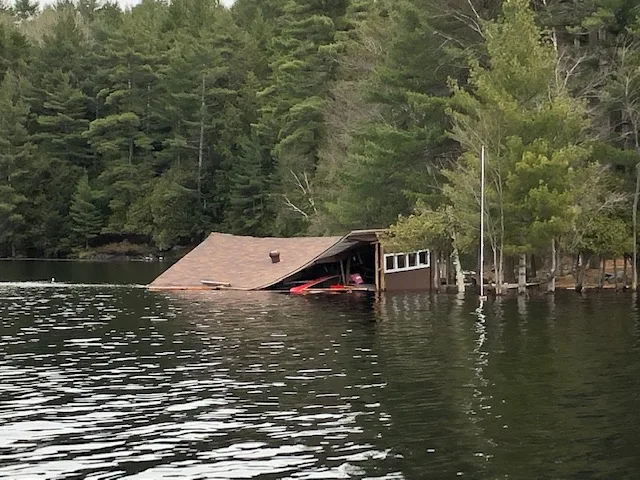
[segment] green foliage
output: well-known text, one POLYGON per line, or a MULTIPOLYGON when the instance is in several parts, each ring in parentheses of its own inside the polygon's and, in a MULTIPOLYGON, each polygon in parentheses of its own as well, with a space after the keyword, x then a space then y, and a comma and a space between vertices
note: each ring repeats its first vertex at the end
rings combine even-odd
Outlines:
POLYGON ((95 203, 97 194, 90 187, 87 175, 85 174, 79 180, 74 197, 69 210, 69 214, 72 220, 72 230, 76 235, 81 244, 88 248, 90 240, 96 237, 101 232, 103 221, 101 214, 95 203))
POLYGON ((608 256, 618 258, 633 249, 633 240, 628 223, 619 218, 613 217, 609 215, 599 214, 590 221, 582 239, 581 249, 584 253, 608 256))
POLYGON ((582 169, 591 152, 584 146, 589 125, 585 105, 571 97, 565 85, 559 81, 556 68, 558 60, 554 47, 543 40, 527 1, 515 0, 505 3, 501 18, 484 26, 489 64, 485 66, 473 60, 468 88, 452 82, 453 97, 450 113, 453 123, 452 136, 466 152, 455 167, 444 173, 450 183, 445 187, 445 193, 461 223, 471 226, 471 232, 477 232, 479 220, 474 221, 471 212, 479 210, 480 188, 479 152, 486 146, 486 208, 487 234, 496 259, 501 263, 504 254, 526 253, 545 248, 551 240, 563 236, 573 219, 573 190, 576 186, 573 171, 582 169))
POLYGON ((471 257, 478 249, 479 148, 487 146, 487 227, 490 246, 506 253, 545 252, 551 240, 570 252, 630 248, 605 233, 621 238, 629 216, 624 208, 635 185, 635 169, 640 149, 639 13, 636 3, 629 0, 549 1, 385 0, 236 0, 231 10, 209 0, 146 0, 124 12, 115 3, 63 2, 38 11, 36 3, 22 0, 0 16, 0 253, 63 256, 82 244, 141 240, 162 248, 198 241, 211 230, 256 235, 288 235, 337 233, 351 228, 392 227, 393 243, 444 250, 452 247, 471 257))
POLYGON ((345 27, 344 19, 349 1, 342 0, 323 3, 310 0, 288 0, 283 6, 284 14, 271 43, 270 64, 272 72, 268 86, 261 93, 261 115, 257 127, 262 142, 270 148, 273 159, 273 199, 277 201, 274 206, 277 216, 275 226, 280 233, 294 233, 304 227, 310 215, 316 213, 307 206, 314 204, 315 200, 300 179, 313 177, 318 163, 318 151, 324 132, 324 111, 329 86, 336 73, 336 62, 333 45, 336 40, 336 34, 345 27))
POLYGON ((267 188, 263 171, 262 161, 263 157, 256 139, 247 139, 243 144, 240 153, 230 171, 230 196, 229 205, 226 211, 227 225, 230 233, 258 235, 264 232, 264 227, 267 216, 267 210, 268 200, 265 194, 267 188))
POLYGON ((152 238, 158 247, 162 249, 167 249, 182 240, 192 241, 203 233, 197 230, 199 222, 197 217, 203 214, 199 204, 197 191, 182 186, 187 180, 183 172, 177 171, 170 171, 157 181, 153 187, 149 199, 149 204, 153 226, 152 238))
POLYGON ((440 169, 456 160, 459 148, 445 135, 450 123, 445 113, 449 95, 447 78, 465 78, 465 56, 477 49, 479 34, 456 20, 457 13, 476 15, 462 2, 453 9, 443 2, 412 0, 391 3, 375 1, 369 8, 374 12, 357 23, 362 32, 352 32, 353 42, 346 44, 346 56, 352 55, 367 59, 371 66, 361 61, 352 60, 369 78, 360 84, 366 104, 354 104, 354 113, 348 110, 340 116, 348 123, 356 113, 358 121, 343 154, 345 160, 341 162, 332 182, 336 191, 326 204, 327 213, 336 220, 338 229, 366 226, 383 226, 393 222, 399 213, 408 214, 419 198, 435 208, 442 202, 440 169), (373 112, 369 119, 359 112, 366 108, 373 112), (382 52, 377 56, 371 54, 372 46, 382 52), (454 31, 456 36, 454 41, 451 36, 454 31))
POLYGON ((36 15, 38 8, 38 3, 30 0, 16 0, 13 9, 14 14, 21 20, 26 20, 36 15))
POLYGON ((455 236, 455 229, 450 212, 443 208, 437 211, 433 210, 419 202, 413 213, 407 216, 400 216, 396 222, 390 227, 386 236, 383 240, 385 251, 395 252, 406 252, 428 248, 438 251, 449 251, 452 246, 452 240, 455 236))
POLYGON ((9 185, 0 185, 0 244, 10 246, 12 250, 11 254, 15 253, 16 242, 20 231, 24 226, 25 221, 24 216, 21 212, 23 206, 26 201, 26 197, 18 193, 9 185))

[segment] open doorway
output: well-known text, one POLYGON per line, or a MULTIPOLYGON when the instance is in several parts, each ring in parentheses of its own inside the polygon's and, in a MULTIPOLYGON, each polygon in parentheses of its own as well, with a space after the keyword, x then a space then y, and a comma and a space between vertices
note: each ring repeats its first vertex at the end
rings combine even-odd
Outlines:
POLYGON ((318 259, 315 263, 287 278, 270 288, 270 290, 287 291, 302 284, 326 277, 332 277, 332 282, 336 284, 360 286, 375 291, 376 264, 375 259, 375 252, 376 244, 365 242, 356 242, 336 255, 330 257, 318 259))

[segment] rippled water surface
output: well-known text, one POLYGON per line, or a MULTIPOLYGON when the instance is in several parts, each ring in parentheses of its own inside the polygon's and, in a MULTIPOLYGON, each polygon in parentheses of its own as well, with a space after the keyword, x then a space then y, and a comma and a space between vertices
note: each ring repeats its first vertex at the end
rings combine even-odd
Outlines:
POLYGON ((77 479, 390 478, 637 478, 640 466, 640 325, 631 295, 561 295, 526 301, 507 299, 487 303, 484 318, 474 314, 475 302, 448 296, 388 295, 376 300, 357 297, 303 298, 261 293, 157 294, 134 285, 103 285, 20 282, 0 282, 0 479, 77 479))

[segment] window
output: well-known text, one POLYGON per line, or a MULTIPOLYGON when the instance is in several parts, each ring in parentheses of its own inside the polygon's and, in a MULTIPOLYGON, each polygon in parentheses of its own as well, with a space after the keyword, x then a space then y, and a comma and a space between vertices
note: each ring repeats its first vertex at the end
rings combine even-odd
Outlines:
POLYGON ((393 255, 385 255, 385 271, 390 271, 395 269, 395 256, 393 255))
POLYGON ((430 256, 428 250, 415 251, 417 252, 401 253, 385 254, 385 272, 388 273, 426 268, 430 267, 430 256))

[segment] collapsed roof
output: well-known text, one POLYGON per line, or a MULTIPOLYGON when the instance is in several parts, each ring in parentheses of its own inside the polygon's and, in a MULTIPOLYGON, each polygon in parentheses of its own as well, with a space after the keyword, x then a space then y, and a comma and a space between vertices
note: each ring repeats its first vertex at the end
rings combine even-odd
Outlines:
POLYGON ((217 284, 236 290, 259 290, 268 288, 315 264, 335 261, 338 256, 358 243, 377 241, 378 230, 358 230, 344 236, 320 237, 297 237, 287 238, 238 236, 213 232, 200 244, 157 278, 148 286, 152 290, 174 290, 203 288, 204 283, 217 284), (279 262, 273 263, 269 254, 275 251, 279 253, 279 262))

